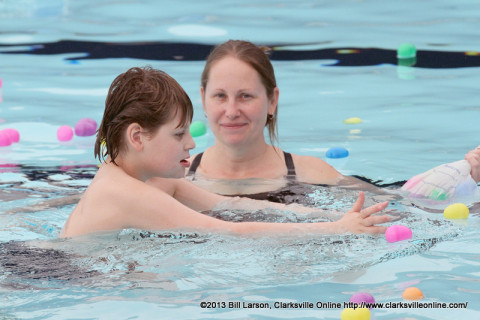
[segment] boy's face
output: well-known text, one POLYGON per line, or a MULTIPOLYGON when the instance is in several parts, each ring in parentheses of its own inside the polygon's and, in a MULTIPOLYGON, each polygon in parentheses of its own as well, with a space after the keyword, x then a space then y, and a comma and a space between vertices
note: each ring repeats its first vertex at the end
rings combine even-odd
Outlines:
POLYGON ((195 147, 195 143, 190 133, 189 127, 190 123, 183 127, 177 127, 180 122, 180 112, 178 112, 174 119, 161 126, 156 132, 153 132, 152 136, 146 141, 144 151, 144 156, 147 175, 151 176, 146 178, 157 176, 167 178, 184 178, 185 170, 190 164, 186 159, 190 157, 189 151, 195 147))

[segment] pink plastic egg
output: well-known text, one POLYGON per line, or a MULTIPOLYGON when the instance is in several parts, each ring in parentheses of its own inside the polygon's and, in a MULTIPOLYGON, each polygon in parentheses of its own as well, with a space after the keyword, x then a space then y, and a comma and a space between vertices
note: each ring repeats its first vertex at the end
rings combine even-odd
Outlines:
POLYGON ((412 238, 412 233, 411 229, 405 226, 401 225, 393 225, 389 227, 388 227, 385 233, 385 237, 387 241, 391 243, 394 242, 405 240, 412 238))
POLYGON ((69 141, 73 138, 74 132, 73 134, 73 130, 70 126, 66 125, 61 125, 57 131, 57 137, 59 141, 64 142, 69 141))
POLYGON ((6 134, 10 136, 12 142, 15 143, 19 142, 20 136, 19 132, 15 129, 11 128, 8 128, 1 131, 6 132, 6 134))
POLYGON ((7 131, 6 133, 5 130, 1 130, 0 133, 0 147, 9 146, 12 144, 12 141, 10 136, 7 131))
POLYGON ((95 135, 97 127, 97 124, 95 120, 88 118, 83 118, 79 120, 75 126, 75 135, 80 136, 82 137, 95 135))

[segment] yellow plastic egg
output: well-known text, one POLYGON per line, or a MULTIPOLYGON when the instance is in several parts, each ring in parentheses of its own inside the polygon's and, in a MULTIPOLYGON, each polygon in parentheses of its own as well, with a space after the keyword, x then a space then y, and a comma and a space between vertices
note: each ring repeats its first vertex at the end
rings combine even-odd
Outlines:
POLYGON ((367 308, 355 308, 357 309, 350 308, 346 308, 342 311, 341 316, 341 320, 370 320, 371 318, 371 314, 369 309, 367 308))
POLYGON ((468 218, 469 214, 469 210, 467 206, 465 204, 461 203, 455 203, 445 208, 444 213, 444 217, 448 219, 464 219, 468 218))
POLYGON ((362 123, 362 119, 357 117, 353 117, 346 119, 342 122, 345 124, 357 124, 362 123))

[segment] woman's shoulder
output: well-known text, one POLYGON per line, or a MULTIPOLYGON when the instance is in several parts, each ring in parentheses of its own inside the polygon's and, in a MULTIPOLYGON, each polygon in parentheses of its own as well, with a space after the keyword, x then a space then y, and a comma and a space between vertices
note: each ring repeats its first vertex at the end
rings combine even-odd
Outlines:
POLYGON ((295 170, 297 175, 297 180, 307 183, 316 184, 336 184, 342 176, 338 171, 325 161, 320 158, 313 156, 292 154, 293 161, 295 166, 295 170))

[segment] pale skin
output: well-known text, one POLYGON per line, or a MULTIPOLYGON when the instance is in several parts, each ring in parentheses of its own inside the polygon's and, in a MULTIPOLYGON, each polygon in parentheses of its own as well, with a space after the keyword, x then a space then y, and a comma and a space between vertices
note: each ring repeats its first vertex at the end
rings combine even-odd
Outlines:
MULTIPOLYGON (((272 96, 268 98, 266 90, 257 71, 244 62, 230 55, 214 63, 210 71, 208 84, 205 88, 201 87, 201 94, 204 111, 207 116, 210 127, 215 136, 215 144, 205 150, 200 166, 197 170, 198 175, 210 179, 220 179, 237 180, 250 178, 281 179, 287 174, 284 157, 281 149, 267 144, 264 137, 264 128, 268 114, 273 114, 278 105, 279 95, 279 88, 275 88, 272 96)), ((331 185, 344 184, 353 184, 370 190, 372 186, 354 178, 344 176, 323 160, 317 157, 292 154, 297 181, 312 184, 327 184, 331 185)), ((251 190, 244 190, 240 193, 251 193, 251 190)))
MULTIPOLYGON (((274 190, 282 186, 280 182, 287 173, 285 162, 282 150, 266 143, 264 135, 264 128, 268 114, 273 114, 278 105, 279 95, 279 88, 275 88, 272 96, 268 98, 266 90, 257 71, 248 64, 232 56, 226 56, 213 64, 210 70, 206 87, 201 87, 201 95, 204 111, 208 119, 209 126, 215 136, 215 144, 206 149, 196 173, 196 183, 213 192, 219 192, 223 194, 244 194, 274 190), (244 187, 232 186, 224 181, 248 179, 249 178, 276 179, 280 184, 266 186, 267 190, 259 190, 259 185, 248 185, 244 187), (211 179, 218 179, 214 184, 211 179), (208 184, 203 180, 209 179, 208 184)), ((344 185, 371 191, 382 193, 381 189, 353 177, 344 176, 326 162, 317 157, 292 154, 293 161, 295 166, 297 181, 310 184, 344 185)), ((472 166, 472 175, 476 181, 480 181, 480 148, 469 152, 466 158, 472 166)))
POLYGON ((381 203, 362 209, 365 198, 362 191, 350 211, 337 221, 317 223, 270 223, 254 222, 236 223, 224 221, 204 215, 197 211, 208 210, 229 201, 229 207, 241 209, 246 205, 261 208, 269 207, 282 210, 289 210, 303 213, 314 212, 314 208, 308 208, 296 205, 289 206, 247 199, 233 199, 212 193, 201 188, 182 178, 188 162, 189 152, 195 145, 187 127, 178 129, 179 115, 172 121, 162 126, 152 134, 147 134, 138 123, 131 123, 124 134, 125 147, 115 160, 118 165, 113 164, 108 157, 98 171, 96 175, 68 219, 61 233, 61 237, 73 237, 94 232, 117 230, 127 228, 136 228, 146 230, 200 230, 241 234, 283 234, 325 233, 329 234, 344 233, 359 233, 376 234, 385 232, 386 227, 376 225, 388 222, 390 218, 384 215, 373 215, 387 208, 388 202, 381 203), (150 179, 149 184, 144 183, 150 179))
POLYGON ((471 171, 471 175, 474 180, 478 183, 480 182, 480 146, 477 147, 477 148, 470 151, 465 155, 465 159, 470 163, 472 169, 471 171))

